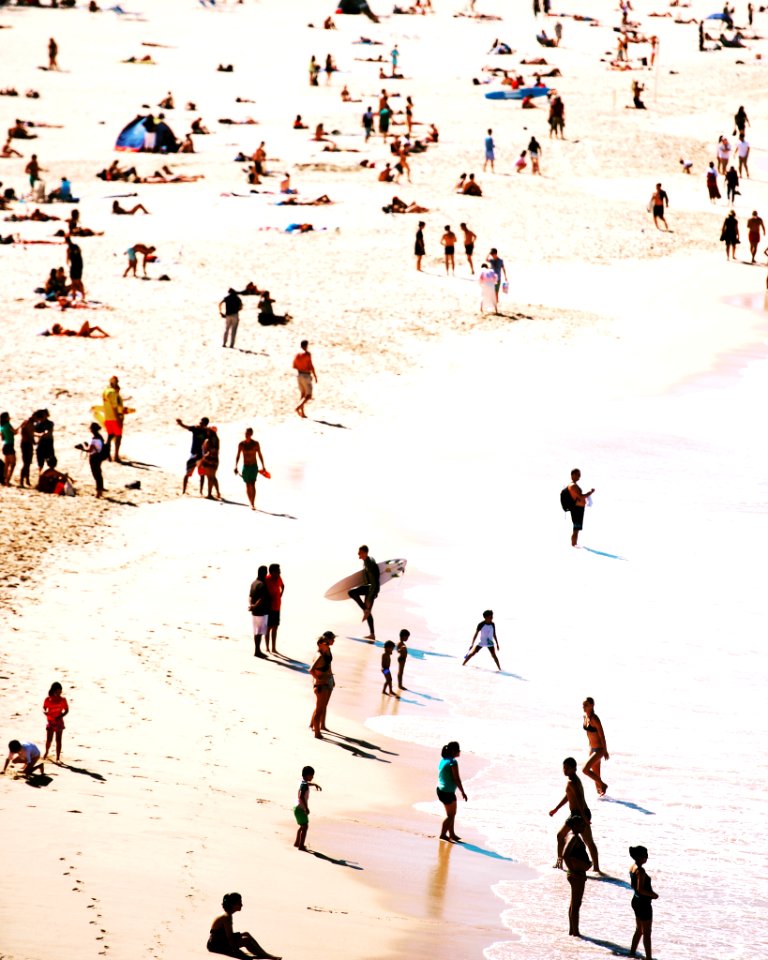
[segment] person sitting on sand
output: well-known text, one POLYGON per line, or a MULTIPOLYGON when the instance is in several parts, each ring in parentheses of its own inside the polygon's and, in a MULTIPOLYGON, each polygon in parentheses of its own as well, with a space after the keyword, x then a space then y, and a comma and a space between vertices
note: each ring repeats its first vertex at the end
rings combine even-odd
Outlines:
POLYGON ((143 258, 142 264, 144 277, 147 277, 146 267, 148 259, 154 254, 155 246, 147 246, 143 244, 136 244, 126 250, 129 260, 128 265, 123 275, 124 278, 131 272, 135 278, 137 276, 136 269, 137 271, 138 257, 140 254, 143 258))
POLYGON ((429 132, 425 138, 425 141, 429 143, 439 143, 439 130, 433 122, 430 126, 429 132))
POLYGON ((224 895, 222 902, 224 913, 216 918, 211 925, 207 948, 209 952, 231 957, 244 958, 251 956, 264 960, 281 960, 281 958, 266 952, 254 938, 247 932, 238 933, 233 931, 233 924, 232 915, 242 910, 243 902, 240 893, 232 892, 224 895), (243 949, 250 952, 244 954, 243 949))
POLYGON ((302 116, 298 114, 295 119, 293 125, 293 130, 299 130, 308 129, 307 125, 303 123, 302 116))
POLYGON ((143 204, 139 203, 128 209, 121 206, 118 200, 114 200, 112 207, 112 214, 119 215, 134 215, 140 211, 145 214, 149 214, 149 212, 143 204))
POLYGON ((323 30, 333 30, 337 29, 332 17, 330 16, 325 19, 323 26, 323 30))
POLYGON ((263 291, 260 290, 257 285, 250 280, 246 285, 242 291, 240 291, 240 295, 260 295, 263 291))
POLYGON ((37 769, 43 775, 44 767, 40 759, 40 749, 32 742, 21 742, 15 739, 8 742, 9 752, 2 770, 3 775, 10 764, 21 765, 23 768, 22 773, 24 777, 30 777, 37 769))
POLYGON ((258 322, 262 325, 281 325, 289 322, 292 318, 290 314, 280 315, 276 315, 273 309, 273 305, 275 301, 270 295, 269 290, 264 290, 261 295, 258 306, 259 311, 258 322))
POLYGON ((105 338, 111 336, 99 326, 92 326, 86 319, 79 330, 77 331, 64 328, 58 323, 53 324, 50 331, 46 331, 41 335, 46 336, 72 336, 88 338, 105 338))
POLYGON ((210 131, 202 124, 202 119, 203 118, 199 117, 192 121, 191 126, 191 132, 198 135, 209 135, 210 131))
POLYGON ((169 91, 167 95, 164 99, 159 102, 158 107, 165 110, 174 109, 174 99, 172 94, 173 93, 169 91))
MULTIPOLYGON (((67 233, 71 236, 91 237, 94 236, 103 236, 103 232, 97 232, 89 228, 81 226, 80 221, 80 213, 78 209, 74 209, 67 221, 67 233)), ((65 231, 56 231, 56 236, 65 236, 65 231)))
POLYGON ((312 140, 318 142, 327 142, 332 146, 335 151, 337 145, 328 137, 324 128, 324 124, 322 122, 317 124, 314 136, 313 136, 312 140))
POLYGON ((51 191, 48 196, 48 202, 58 201, 63 202, 73 202, 73 199, 71 191, 71 183, 67 177, 62 177, 61 180, 60 186, 51 191))
POLYGON ((130 57, 121 61, 122 63, 139 64, 154 64, 155 62, 151 56, 148 54, 140 58, 134 57, 130 57))
POLYGON ((195 153, 195 149, 194 144, 191 138, 191 133, 187 133, 184 139, 179 147, 179 153, 195 153))
POLYGON ((18 157, 22 158, 22 153, 14 149, 11 145, 11 138, 10 134, 7 138, 0 155, 4 158, 18 157))
POLYGON ((286 172, 280 184, 280 193, 285 194, 296 194, 299 192, 297 190, 291 187, 290 177, 290 173, 286 172))
POLYGON ((342 102, 351 102, 352 99, 346 84, 344 84, 341 91, 340 95, 342 102))
POLYGON ((391 168, 390 163, 386 163, 385 167, 380 171, 377 178, 379 182, 392 182, 395 175, 391 168))
POLYGON ((481 186, 476 182, 474 173, 470 173, 468 178, 461 191, 463 195, 478 197, 483 195, 481 186))

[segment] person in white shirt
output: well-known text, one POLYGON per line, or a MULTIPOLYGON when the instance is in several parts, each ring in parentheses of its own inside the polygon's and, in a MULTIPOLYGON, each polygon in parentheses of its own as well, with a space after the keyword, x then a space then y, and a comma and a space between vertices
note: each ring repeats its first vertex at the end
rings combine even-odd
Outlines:
POLYGON ((745 174, 749 179, 748 158, 750 150, 750 144, 746 141, 744 133, 739 134, 738 142, 734 150, 734 156, 738 156, 738 172, 740 176, 745 174))
POLYGON ((481 290, 481 313, 487 312, 498 313, 498 302, 495 288, 499 278, 495 271, 490 268, 487 263, 483 263, 479 276, 479 282, 481 290))

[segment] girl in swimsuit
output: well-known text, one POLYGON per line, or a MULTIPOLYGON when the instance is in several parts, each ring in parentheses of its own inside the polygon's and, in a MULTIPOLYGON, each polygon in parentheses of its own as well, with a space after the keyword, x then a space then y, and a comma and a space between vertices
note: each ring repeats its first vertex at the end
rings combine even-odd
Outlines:
POLYGON ((248 960, 254 956, 262 960, 281 960, 281 958, 266 952, 248 932, 238 933, 233 931, 232 913, 242 910, 242 896, 238 893, 224 894, 222 905, 225 913, 214 920, 211 927, 207 948, 209 952, 248 960), (246 948, 250 952, 245 954, 241 948, 246 948))
POLYGON ((583 703, 584 716, 583 721, 583 728, 587 734, 590 750, 590 756, 583 768, 583 773, 595 782, 598 795, 602 797, 607 792, 608 786, 601 778, 601 761, 610 759, 607 749, 607 745, 601 721, 594 711, 594 699, 588 696, 583 703))
POLYGON ((650 878, 645 871, 644 866, 648 858, 648 851, 644 846, 629 847, 629 853, 634 862, 630 870, 630 880, 633 892, 632 907, 636 921, 636 928, 632 939, 629 956, 635 958, 637 947, 642 936, 646 958, 652 957, 651 936, 653 911, 651 902, 659 897, 653 890, 650 878))

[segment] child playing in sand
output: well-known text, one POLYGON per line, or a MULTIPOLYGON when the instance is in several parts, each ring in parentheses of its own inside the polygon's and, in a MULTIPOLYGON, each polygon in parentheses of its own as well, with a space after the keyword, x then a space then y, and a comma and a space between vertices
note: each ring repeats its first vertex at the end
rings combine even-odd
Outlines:
POLYGON ((298 793, 298 802, 293 811, 298 827, 294 846, 301 851, 306 850, 306 840, 309 822, 309 814, 308 797, 311 786, 322 792, 321 786, 312 782, 315 774, 314 768, 306 765, 302 770, 302 779, 298 793))
POLYGON ((411 632, 406 629, 402 629, 399 634, 399 640, 397 645, 398 661, 398 685, 399 689, 404 689, 403 681, 404 669, 408 655, 407 642, 411 632))
POLYGON ((62 685, 56 682, 50 687, 48 697, 44 699, 43 711, 47 719, 46 730, 46 747, 43 759, 47 759, 54 735, 56 739, 56 763, 60 762, 62 735, 65 728, 63 719, 69 712, 68 702, 62 695, 62 685))
POLYGON ((500 664, 495 652, 494 647, 499 648, 493 616, 493 610, 487 610, 483 612, 483 620, 477 625, 475 633, 472 639, 470 650, 465 657, 462 666, 463 666, 484 647, 488 649, 498 669, 501 670, 500 664), (479 633, 480 637, 476 644, 475 642, 479 633))
POLYGON ((40 752, 38 747, 34 743, 28 742, 21 742, 17 740, 11 740, 8 745, 9 749, 9 753, 2 770, 3 775, 10 764, 18 764, 23 766, 23 776, 28 777, 38 768, 40 773, 44 773, 44 768, 43 764, 40 760, 40 752))
POLYGON ((526 156, 527 151, 523 150, 515 163, 515 168, 517 173, 521 172, 525 169, 527 165, 526 156))
POLYGON ((382 690, 382 694, 386 694, 398 696, 393 690, 391 672, 390 668, 392 653, 395 649, 395 645, 393 641, 387 641, 384 645, 384 653, 382 654, 381 667, 382 673, 384 677, 384 685, 382 690))

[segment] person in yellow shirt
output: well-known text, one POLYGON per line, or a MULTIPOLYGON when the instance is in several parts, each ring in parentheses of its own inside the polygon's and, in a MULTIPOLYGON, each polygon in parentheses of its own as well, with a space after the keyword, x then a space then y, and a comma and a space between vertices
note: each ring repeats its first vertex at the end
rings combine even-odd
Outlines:
POLYGON ((109 452, 108 456, 110 461, 121 462, 119 454, 123 434, 124 412, 124 406, 120 391, 118 378, 114 375, 109 382, 109 386, 103 391, 104 425, 107 435, 107 448, 109 452), (114 454, 112 450, 112 443, 114 439, 114 454))

